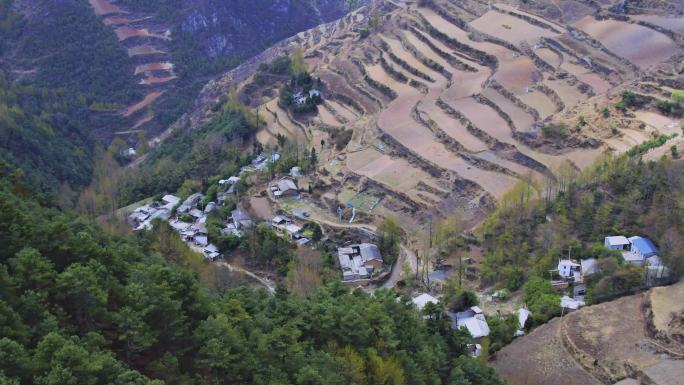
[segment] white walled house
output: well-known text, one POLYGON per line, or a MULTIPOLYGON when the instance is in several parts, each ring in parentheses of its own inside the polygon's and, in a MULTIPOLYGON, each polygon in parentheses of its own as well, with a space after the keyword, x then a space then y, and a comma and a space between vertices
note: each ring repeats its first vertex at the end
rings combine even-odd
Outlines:
POLYGON ((566 279, 573 280, 577 282, 581 281, 581 265, 571 260, 559 260, 558 265, 558 272, 560 276, 566 279))
POLYGON ((604 247, 609 249, 616 250, 629 250, 631 246, 631 242, 627 238, 623 236, 609 236, 604 238, 604 247))

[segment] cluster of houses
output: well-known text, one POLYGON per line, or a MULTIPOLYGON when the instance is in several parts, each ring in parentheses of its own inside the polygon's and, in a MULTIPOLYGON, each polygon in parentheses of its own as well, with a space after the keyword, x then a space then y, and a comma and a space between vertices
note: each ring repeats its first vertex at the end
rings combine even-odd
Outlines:
POLYGON ((149 229, 152 227, 151 222, 155 219, 168 220, 172 213, 174 207, 180 202, 180 198, 172 195, 164 195, 161 200, 153 202, 153 203, 136 208, 131 215, 128 216, 129 224, 136 230, 149 229))
POLYGON ((352 281, 371 279, 373 274, 382 270, 384 263, 382 256, 379 249, 376 245, 368 243, 363 243, 359 244, 355 244, 338 248, 338 260, 342 273, 343 281, 347 282, 352 281))
MULTIPOLYGON (((191 195, 182 202, 180 198, 172 195, 166 195, 159 201, 137 208, 129 217, 129 221, 134 230, 148 229, 152 228, 151 221, 156 218, 168 221, 171 227, 179 233, 181 237, 190 247, 202 251, 206 258, 213 261, 220 257, 220 252, 216 246, 209 243, 206 226, 207 216, 219 207, 225 204, 229 195, 235 193, 235 186, 239 181, 238 177, 233 176, 218 183, 222 190, 217 193, 217 202, 209 202, 202 206, 205 196, 199 192, 191 195), (174 207, 176 216, 172 218, 174 207)), ((253 223, 249 215, 245 210, 239 208, 232 211, 230 216, 224 223, 223 233, 241 237, 244 230, 251 227, 253 223)))
POLYGON ((272 227, 282 235, 289 237, 289 239, 299 245, 304 245, 310 242, 310 239, 306 237, 302 234, 302 227, 289 218, 283 215, 277 215, 271 219, 271 223, 272 227))
POLYGON ((293 94, 293 98, 294 102, 298 105, 302 105, 306 104, 308 98, 309 99, 320 98, 321 94, 319 90, 315 89, 311 89, 307 92, 301 91, 296 92, 293 94))
POLYGON ((270 190, 273 195, 276 199, 291 196, 296 196, 299 194, 299 190, 297 186, 293 180, 289 178, 284 177, 274 183, 270 186, 270 190))
POLYGON ((610 236, 605 238, 604 243, 604 247, 614 250, 618 250, 622 252, 622 256, 625 262, 644 267, 649 273, 649 275, 654 274, 654 278, 663 278, 668 277, 669 273, 658 255, 659 251, 650 239, 639 236, 633 236, 628 238, 624 236, 610 236))
MULTIPOLYGON (((476 343, 470 346, 470 354, 475 357, 479 356, 481 352, 481 346, 478 342, 483 338, 490 334, 490 329, 483 311, 477 306, 473 306, 466 310, 459 312, 446 312, 451 319, 451 328, 455 330, 460 329, 464 329, 468 331, 476 343)), ((525 326, 528 319, 532 314, 528 309, 520 308, 515 313, 518 319, 518 329, 515 333, 515 336, 521 336, 525 334, 525 326)), ((411 300, 420 312, 426 307, 428 303, 438 304, 440 300, 424 292, 411 300)))
MULTIPOLYGON (((669 273, 658 256, 658 249, 650 239, 639 236, 628 237, 622 236, 609 236, 604 238, 604 248, 621 251, 625 263, 635 264, 642 267, 646 270, 648 279, 668 278, 669 273)), ((585 278, 598 272, 598 261, 594 258, 580 260, 560 259, 556 269, 551 272, 557 272, 561 279, 552 281, 553 286, 560 289, 565 289, 573 285, 573 297, 566 295, 561 298, 561 307, 568 310, 575 310, 585 305, 584 296, 586 288, 585 278)))
POLYGON ((275 152, 269 155, 263 152, 256 157, 256 158, 252 160, 250 165, 241 168, 241 173, 249 173, 257 171, 264 171, 269 164, 277 162, 281 156, 279 152, 275 152))

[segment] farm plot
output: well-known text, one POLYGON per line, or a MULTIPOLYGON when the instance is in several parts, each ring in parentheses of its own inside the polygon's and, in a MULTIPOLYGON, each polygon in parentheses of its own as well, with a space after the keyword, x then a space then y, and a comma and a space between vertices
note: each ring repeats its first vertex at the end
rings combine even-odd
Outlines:
MULTIPOLYGON (((470 38, 468 33, 450 22, 429 8, 422 8, 422 7, 417 10, 433 27, 452 38, 470 46, 498 57, 504 57, 507 55, 512 55, 512 51, 500 45, 482 41, 474 41, 470 38)), ((450 48, 447 52, 453 51, 450 48)))
POLYGON ((533 44, 537 42, 543 37, 556 37, 558 34, 550 30, 533 25, 519 18, 493 10, 490 10, 477 19, 469 23, 470 26, 480 31, 496 37, 508 42, 516 46, 523 42, 527 42, 533 44))
POLYGON ((647 67, 664 61, 681 50, 668 36, 640 25, 609 19, 599 21, 591 16, 587 16, 575 23, 576 27, 602 43, 609 50, 641 67, 647 67))
POLYGON ((483 90, 482 95, 496 104, 510 117, 518 131, 523 132, 529 132, 534 130, 534 124, 535 122, 534 117, 516 105, 511 101, 495 90, 490 88, 483 90))
POLYGON ((511 52, 510 54, 500 56, 499 59, 500 66, 498 71, 494 74, 493 78, 503 86, 513 93, 520 92, 535 82, 542 77, 537 70, 532 60, 525 56, 519 56, 511 52))
POLYGON ((370 78, 383 85, 388 87, 397 93, 409 93, 413 91, 411 87, 405 83, 401 83, 397 81, 393 78, 387 74, 380 64, 376 64, 371 66, 366 67, 367 74, 370 78))
POLYGON ((684 119, 676 120, 651 111, 639 111, 635 113, 636 118, 651 127, 657 129, 660 133, 669 135, 681 133, 681 125, 684 124, 684 119))
POLYGON ((107 0, 89 0, 90 5, 92 6, 96 15, 101 16, 114 13, 122 13, 122 9, 107 0))
POLYGON ((359 117, 355 111, 345 105, 333 100, 327 100, 326 103, 330 105, 335 111, 350 122, 356 121, 359 117))
POLYGON ((140 46, 135 46, 131 48, 128 48, 127 51, 129 57, 143 55, 148 55, 164 53, 164 52, 160 50, 153 46, 147 45, 138 45, 140 46))
POLYGON ((147 29, 143 28, 139 29, 126 26, 115 28, 115 32, 119 41, 123 41, 135 37, 148 37, 162 39, 166 40, 168 37, 163 35, 151 32, 147 29))
MULTIPOLYGON (((324 106, 319 106, 318 111, 318 115, 322 123, 326 125, 334 127, 338 127, 338 128, 342 126, 342 122, 338 121, 336 117, 328 110, 327 106, 323 105, 324 106)), ((324 104, 328 104, 327 100, 324 104)))
POLYGON ((496 358, 492 363, 495 370, 506 380, 509 385, 526 385, 533 384, 556 385, 601 385, 603 384, 583 370, 573 359, 563 346, 559 337, 561 320, 557 318, 535 329, 528 335, 518 339, 498 352, 496 358))
POLYGON ((626 377, 630 374, 623 363, 628 362, 634 367, 641 368, 656 364, 659 360, 658 355, 644 343, 648 340, 646 328, 647 321, 643 309, 644 295, 634 295, 598 305, 586 307, 565 317, 563 328, 571 344, 588 357, 583 360, 586 364, 597 362, 597 368, 616 380, 626 377))
POLYGON ((361 193, 357 193, 349 199, 345 201, 346 205, 353 207, 358 210, 368 213, 372 212, 375 207, 380 203, 381 198, 375 195, 370 194, 363 192, 359 192, 361 193))
POLYGON ((417 188, 419 180, 425 183, 432 183, 433 177, 421 169, 412 165, 404 159, 400 158, 393 158, 380 152, 373 148, 368 148, 361 151, 347 154, 347 167, 352 171, 360 175, 365 176, 382 184, 390 188, 395 191, 400 191, 406 194, 416 202, 431 203, 426 201, 418 193, 420 192, 417 188))
POLYGON ((149 63, 141 65, 135 67, 134 75, 138 75, 138 74, 150 71, 168 71, 172 70, 174 66, 173 63, 167 62, 157 62, 155 63, 149 63))
POLYGON ((563 79, 558 79, 552 80, 548 79, 544 81, 545 85, 556 92, 565 106, 565 110, 570 109, 577 105, 580 101, 586 99, 586 95, 582 94, 576 86, 573 86, 567 83, 567 81, 563 79))
POLYGON ((545 62, 552 66, 552 67, 557 68, 563 63, 563 58, 555 52, 548 48, 542 47, 535 50, 535 54, 541 58, 545 62))
POLYGON ((460 143, 467 151, 474 152, 483 151, 489 149, 483 141, 472 134, 465 128, 461 122, 448 115, 441 109, 432 102, 426 101, 419 104, 419 110, 427 114, 435 123, 442 130, 448 135, 460 143))
POLYGON ((496 197, 500 197, 516 183, 516 179, 506 175, 473 167, 460 157, 448 150, 442 143, 438 142, 431 132, 426 128, 413 121, 410 116, 410 112, 413 106, 421 99, 420 95, 404 95, 396 99, 381 114, 378 121, 379 127, 390 135, 400 143, 422 158, 442 168, 453 171, 465 179, 475 182, 496 197))
POLYGON ((657 15, 636 15, 631 17, 631 19, 636 20, 647 22, 658 26, 671 31, 684 35, 684 17, 677 17, 657 15))
POLYGON ((464 115, 477 127, 481 129, 491 136, 502 142, 513 144, 516 143, 512 136, 512 131, 506 122, 491 107, 482 104, 471 98, 465 98, 454 101, 446 101, 450 106, 464 115))
POLYGON ((522 102, 538 111, 542 120, 554 114, 556 110, 556 106, 554 104, 546 95, 539 91, 532 88, 528 88, 519 93, 516 93, 516 97, 518 97, 522 102))
MULTIPOLYGON (((388 44, 392 53, 412 67, 419 71, 421 73, 437 81, 442 80, 441 83, 446 81, 442 75, 427 67, 414 56, 411 52, 407 51, 399 40, 385 36, 381 36, 381 39, 388 44)), ((418 81, 430 83, 426 80, 413 75, 406 73, 408 77, 418 81)), ((391 59, 387 58, 385 59, 389 61, 391 59)), ((395 67, 399 67, 396 64, 395 67)))
POLYGON ((163 94, 160 92, 154 91, 149 93, 144 97, 142 101, 128 107, 123 115, 127 117, 132 115, 136 112, 143 109, 152 103, 163 94))

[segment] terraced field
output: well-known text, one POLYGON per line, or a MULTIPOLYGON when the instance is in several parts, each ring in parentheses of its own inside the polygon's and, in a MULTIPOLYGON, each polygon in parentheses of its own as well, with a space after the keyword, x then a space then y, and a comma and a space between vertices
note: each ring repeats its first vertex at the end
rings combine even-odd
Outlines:
POLYGON ((314 138, 337 159, 320 165, 330 171, 338 191, 353 189, 346 177, 357 175, 372 182, 363 186, 397 198, 383 208, 414 219, 445 202, 464 199, 474 206, 490 207, 520 181, 542 181, 564 168, 583 169, 604 153, 622 152, 659 134, 676 131, 677 121, 665 122, 651 105, 631 116, 621 116, 612 108, 616 95, 627 88, 650 95, 666 95, 673 85, 684 83, 677 67, 683 56, 682 16, 616 15, 611 1, 588 5, 572 0, 556 0, 540 14, 538 4, 520 8, 504 2, 462 1, 433 0, 420 7, 412 1, 398 2, 378 1, 334 23, 301 33, 286 44, 304 49, 311 72, 322 80, 324 102, 316 117, 288 115, 273 100, 263 107, 276 118, 267 118, 267 133, 260 133, 259 140, 271 142, 278 131, 301 143, 314 138), (340 152, 331 147, 330 129, 353 129, 352 141, 340 152), (382 16, 367 38, 360 38, 358 32, 374 13, 382 16), (599 112, 604 105, 610 110, 607 116, 599 112), (648 89, 640 83, 648 78, 648 89))
MULTIPOLYGON (((122 117, 131 117, 135 119, 132 130, 142 129, 154 119, 154 112, 149 106, 156 101, 177 77, 174 71, 174 64, 170 62, 170 57, 167 45, 171 38, 169 30, 154 23, 153 19, 148 15, 131 12, 111 0, 88 0, 96 16, 101 17, 104 24, 112 28, 118 39, 127 50, 128 55, 136 63, 135 74, 139 85, 145 89, 146 93, 143 99, 132 104, 121 111, 122 117)), ((132 131, 126 130, 121 133, 128 133, 132 131)))

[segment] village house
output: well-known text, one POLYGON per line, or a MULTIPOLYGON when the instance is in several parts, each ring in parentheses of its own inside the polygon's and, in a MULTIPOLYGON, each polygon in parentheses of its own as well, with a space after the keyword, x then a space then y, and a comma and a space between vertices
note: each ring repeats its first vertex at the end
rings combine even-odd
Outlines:
POLYGON ((280 228, 289 224, 293 223, 291 219, 290 219, 285 216, 279 215, 277 215, 272 218, 271 222, 272 226, 276 228, 280 228))
POLYGON ((203 253, 208 260, 215 261, 220 255, 218 249, 215 245, 211 244, 209 244, 203 249, 203 253))
POLYGON ((579 308, 584 306, 585 304, 584 300, 579 298, 572 298, 568 296, 563 296, 560 300, 560 304, 561 308, 566 309, 570 311, 573 311, 579 309, 579 308))
POLYGON ((565 279, 570 281, 577 282, 581 282, 582 279, 581 274, 581 265, 574 261, 565 259, 567 260, 559 260, 557 268, 559 275, 565 279))
POLYGON ((204 195, 203 195, 199 193, 195 193, 191 195, 190 195, 179 207, 177 211, 180 213, 186 213, 190 211, 198 202, 204 198, 204 195))
POLYGON ((436 298, 426 293, 424 293, 412 299, 412 301, 415 305, 417 309, 422 311, 428 303, 438 304, 439 300, 436 298))
POLYGON ((529 310, 525 308, 521 308, 517 310, 518 324, 518 329, 515 333, 515 336, 521 336, 525 334, 525 326, 528 320, 532 313, 529 310))
POLYGON ((609 236, 604 238, 604 247, 609 249, 622 251, 625 250, 629 250, 631 243, 626 237, 622 236, 609 236))
POLYGON ((465 311, 455 313, 451 312, 447 313, 452 319, 452 329, 467 329, 471 336, 476 340, 489 335, 490 330, 484 314, 480 308, 476 306, 474 306, 465 311))
POLYGON ((253 223, 250 216, 244 209, 239 208, 232 211, 231 214, 232 222, 235 228, 235 229, 239 230, 243 228, 249 228, 253 226, 253 223))
POLYGON ((342 270, 343 281, 349 281, 370 278, 374 271, 382 269, 384 263, 380 252, 377 246, 373 244, 364 243, 338 248, 338 261, 342 270))
POLYGON ((271 186, 271 190, 274 196, 274 197, 278 198, 295 195, 298 193, 298 189, 296 185, 292 179, 283 178, 273 185, 271 186))

